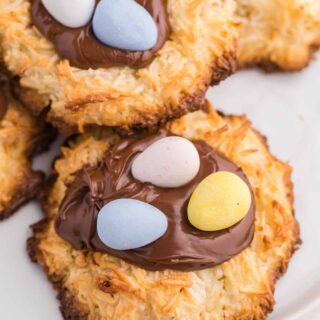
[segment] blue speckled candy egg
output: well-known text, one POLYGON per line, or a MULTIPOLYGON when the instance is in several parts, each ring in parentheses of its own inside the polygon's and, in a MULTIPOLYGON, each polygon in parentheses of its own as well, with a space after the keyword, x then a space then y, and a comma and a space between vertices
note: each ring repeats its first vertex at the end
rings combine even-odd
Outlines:
POLYGON ((97 232, 100 239, 106 246, 116 250, 126 250, 140 248, 153 242, 165 234, 168 227, 168 222, 166 217, 160 210, 153 206, 144 202, 132 199, 119 199, 110 202, 104 206, 98 214, 97 223, 97 232))
POLYGON ((98 3, 93 19, 93 30, 96 37, 103 43, 109 46, 120 49, 132 51, 143 51, 148 50, 154 47, 157 41, 158 35, 158 31, 157 26, 152 17, 146 9, 133 0, 103 0, 98 3))

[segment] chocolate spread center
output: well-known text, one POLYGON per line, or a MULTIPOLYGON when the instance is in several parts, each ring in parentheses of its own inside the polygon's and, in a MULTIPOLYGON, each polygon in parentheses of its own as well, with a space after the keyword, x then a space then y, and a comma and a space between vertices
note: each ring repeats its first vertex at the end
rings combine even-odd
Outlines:
POLYGON ((201 161, 201 167, 197 176, 189 183, 183 187, 166 189, 149 184, 142 183, 134 179, 131 173, 131 165, 136 156, 157 140, 170 135, 168 131, 162 130, 155 134, 139 140, 132 138, 122 140, 108 151, 103 162, 98 167, 80 170, 74 181, 69 187, 66 195, 60 207, 56 223, 56 232, 64 239, 68 241, 77 249, 89 249, 110 254, 149 270, 161 270, 167 268, 182 270, 186 271, 204 269, 221 263, 231 258, 250 245, 254 232, 255 202, 252 194, 252 204, 248 213, 239 223, 225 230, 214 232, 205 232, 197 229, 190 224, 187 218, 187 206, 191 195, 200 182, 209 175, 218 171, 228 171, 237 175, 247 183, 251 189, 248 180, 242 170, 201 140, 193 142, 199 153, 201 161), (96 227, 99 210, 110 201, 121 198, 130 198, 144 201, 158 208, 168 217, 168 230, 161 238, 146 246, 134 250, 118 251, 107 247, 99 238, 96 227))
POLYGON ((166 9, 163 0, 136 0, 136 2, 145 8, 153 18, 158 28, 158 39, 156 44, 152 49, 144 51, 129 51, 118 49, 105 45, 96 38, 93 32, 92 25, 92 21, 83 27, 77 28, 70 28, 61 24, 52 17, 43 5, 41 0, 33 0, 32 7, 32 15, 33 23, 43 35, 53 43, 58 53, 61 57, 69 60, 71 65, 77 67, 84 69, 89 69, 106 68, 114 66, 128 66, 134 68, 142 68, 149 64, 154 58, 156 52, 160 50, 168 38, 170 33, 170 25, 166 9))

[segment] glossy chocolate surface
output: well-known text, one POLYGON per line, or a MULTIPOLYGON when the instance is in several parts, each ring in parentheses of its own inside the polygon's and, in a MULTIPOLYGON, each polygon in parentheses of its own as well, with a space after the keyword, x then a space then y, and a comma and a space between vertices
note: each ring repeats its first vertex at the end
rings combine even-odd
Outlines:
POLYGON ((91 22, 84 27, 76 28, 70 28, 61 24, 52 17, 43 5, 40 0, 32 0, 32 15, 33 23, 44 36, 52 42, 61 58, 69 59, 70 65, 84 69, 89 69, 106 68, 114 66, 128 66, 134 68, 142 68, 149 64, 154 58, 156 52, 160 50, 169 37, 170 31, 170 25, 166 9, 163 0, 135 0, 150 13, 157 25, 158 29, 158 39, 156 44, 151 50, 143 51, 129 51, 113 48, 102 43, 94 35, 91 22))
POLYGON ((201 167, 197 177, 183 187, 170 189, 160 188, 150 184, 145 184, 135 180, 131 173, 131 166, 134 158, 151 144, 161 138, 170 135, 168 131, 162 130, 157 133, 142 139, 136 140, 132 138, 122 140, 108 151, 103 162, 99 167, 80 170, 74 181, 69 187, 66 195, 61 205, 56 223, 56 231, 64 239, 68 241, 77 249, 89 249, 110 254, 149 270, 160 270, 168 268, 187 271, 207 268, 221 263, 228 260, 251 244, 254 232, 255 205, 253 195, 251 207, 244 219, 230 228, 215 232, 204 232, 193 227, 187 219, 187 207, 190 196, 201 181, 213 172, 222 171, 228 171, 237 175, 250 186, 246 176, 240 168, 202 141, 193 141, 200 155, 201 167), (101 242, 97 234, 96 224, 99 211, 106 203, 118 198, 132 198, 147 202, 160 209, 167 217, 169 224, 168 229, 164 236, 151 244, 135 250, 119 251, 111 249, 101 242))

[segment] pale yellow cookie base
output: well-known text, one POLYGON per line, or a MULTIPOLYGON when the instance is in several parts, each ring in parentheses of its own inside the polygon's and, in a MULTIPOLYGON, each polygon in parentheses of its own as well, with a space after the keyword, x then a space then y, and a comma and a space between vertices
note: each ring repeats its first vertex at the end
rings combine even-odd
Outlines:
POLYGON ((291 168, 271 155, 263 137, 252 128, 249 121, 244 117, 232 117, 222 116, 213 111, 208 114, 199 110, 167 125, 174 133, 192 139, 200 139, 215 147, 237 164, 245 171, 252 185, 256 199, 257 208, 254 240, 250 247, 229 261, 213 268, 196 272, 184 272, 169 270, 158 272, 147 271, 105 254, 74 250, 71 246, 56 235, 53 226, 53 221, 66 190, 65 183, 73 180, 75 172, 86 165, 94 165, 100 162, 111 141, 118 138, 114 135, 108 134, 100 140, 88 135, 84 135, 63 149, 63 155, 55 164, 57 179, 50 190, 44 205, 48 220, 40 223, 34 227, 35 233, 33 238, 29 240, 29 251, 31 258, 41 264, 58 291, 63 313, 66 319, 96 319, 139 320, 143 319, 180 320, 265 319, 268 313, 272 311, 275 302, 273 293, 276 280, 285 270, 299 238, 299 229, 293 213, 293 192, 290 180, 291 168))
POLYGON ((316 0, 236 0, 237 4, 237 15, 242 24, 242 29, 239 41, 238 53, 239 65, 244 66, 261 65, 268 69, 275 67, 286 70, 299 70, 305 67, 312 58, 312 54, 316 47, 320 46, 320 2, 316 0))

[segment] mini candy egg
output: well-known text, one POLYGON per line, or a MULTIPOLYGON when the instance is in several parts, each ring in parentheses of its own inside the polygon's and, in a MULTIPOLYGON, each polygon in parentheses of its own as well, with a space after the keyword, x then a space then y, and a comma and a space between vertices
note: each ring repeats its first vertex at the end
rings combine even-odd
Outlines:
POLYGON ((95 0, 80 0, 76 1, 68 0, 42 0, 42 3, 47 10, 55 20, 68 27, 72 28, 76 28, 84 26, 89 22, 92 17, 95 7, 95 0))
POLYGON ((104 244, 113 249, 118 250, 127 250, 139 248, 150 244, 164 235, 168 227, 168 222, 166 216, 157 208, 147 203, 132 199, 119 199, 110 202, 103 207, 98 214, 97 223, 97 232, 100 239, 104 244))
POLYGON ((154 47, 158 38, 158 29, 156 24, 152 17, 146 9, 133 0, 101 0, 98 4, 93 19, 93 31, 97 38, 103 43, 109 46, 120 49, 132 51, 141 51, 148 50, 154 47))
POLYGON ((148 182, 159 187, 170 188, 174 188, 182 186, 194 179, 198 172, 200 167, 200 159, 198 151, 192 142, 184 138, 175 136, 162 138, 151 145, 140 154, 136 158, 133 162, 131 171, 134 178, 142 182, 148 182))
POLYGON ((198 229, 205 231, 216 231, 228 228, 232 226, 244 218, 251 206, 251 193, 247 184, 239 177, 233 173, 221 171, 210 175, 200 183, 192 195, 188 207, 188 217, 191 224, 198 229))

